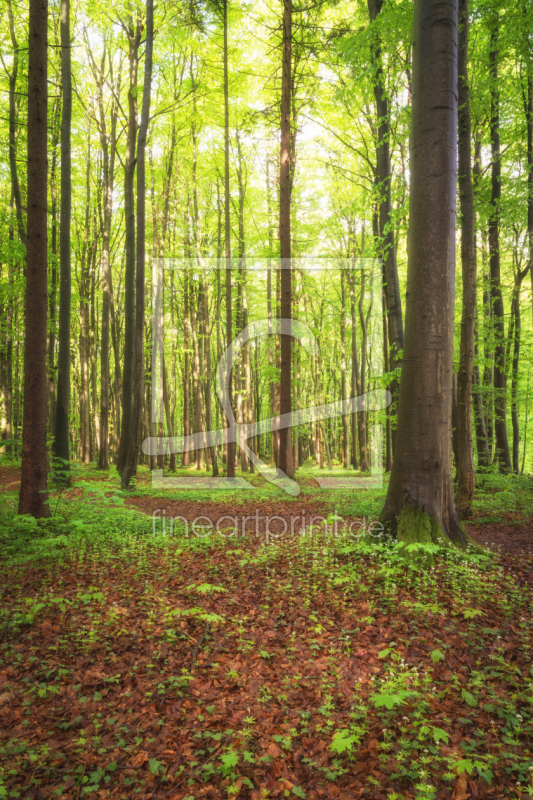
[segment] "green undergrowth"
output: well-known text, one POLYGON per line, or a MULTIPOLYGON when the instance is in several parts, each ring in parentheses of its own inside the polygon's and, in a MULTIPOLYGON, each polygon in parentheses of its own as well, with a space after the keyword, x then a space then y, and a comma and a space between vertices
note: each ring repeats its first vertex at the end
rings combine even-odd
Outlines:
MULTIPOLYGON (((198 798, 209 785, 218 797, 299 797, 332 796, 345 788, 349 796, 423 800, 458 796, 465 777, 479 795, 533 797, 533 707, 531 566, 527 558, 511 563, 472 546, 462 551, 425 540, 410 543, 416 557, 406 561, 403 544, 381 536, 356 537, 342 530, 339 498, 329 498, 340 518, 293 537, 265 540, 260 537, 188 536, 177 526, 173 537, 153 533, 151 518, 124 504, 124 495, 109 483, 78 480, 76 498, 52 497, 52 518, 42 522, 16 517, 15 495, 6 495, 0 520, 1 590, 0 694, 8 698, 0 756, 2 775, 0 797, 23 798, 45 791, 48 797, 176 796, 198 798)), ((381 495, 369 493, 363 504, 378 503, 381 495)))

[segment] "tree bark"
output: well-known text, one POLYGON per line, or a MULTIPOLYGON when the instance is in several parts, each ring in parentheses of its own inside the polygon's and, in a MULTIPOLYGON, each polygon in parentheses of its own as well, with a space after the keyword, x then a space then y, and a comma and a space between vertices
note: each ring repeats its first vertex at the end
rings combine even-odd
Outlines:
MULTIPOLYGON (((392 174, 390 156, 390 125, 388 103, 384 83, 383 68, 381 62, 381 44, 376 34, 373 42, 371 54, 374 77, 374 91, 377 113, 377 142, 376 146, 377 180, 379 195, 379 245, 378 254, 383 260, 385 280, 384 284, 388 318, 388 328, 391 353, 390 360, 391 371, 401 366, 401 354, 404 338, 401 300, 396 255, 396 249, 392 211, 391 190, 392 174)), ((382 9, 383 0, 368 0, 369 20, 374 23, 382 9)), ((396 402, 398 395, 398 383, 395 379, 389 388, 396 402)), ((393 432, 393 449, 394 447, 394 430, 393 432)))
POLYGON ((47 321, 47 43, 48 9, 46 0, 30 0, 29 7, 28 117, 27 132, 27 252, 25 303, 24 379, 22 462, 18 514, 31 515, 37 518, 48 517, 50 512, 47 501, 47 460, 46 437, 47 406, 46 402, 48 381, 46 355, 47 321))
MULTIPOLYGON (((229 348, 233 339, 232 306, 231 264, 230 187, 229 144, 229 76, 228 53, 228 0, 223 0, 223 35, 224 39, 223 50, 224 86, 224 184, 225 206, 224 212, 225 216, 225 256, 226 260, 225 285, 226 315, 226 343, 229 348)), ((235 478, 235 441, 228 441, 226 454, 227 458, 226 473, 227 477, 235 478)), ((229 407, 232 407, 233 400, 231 368, 227 376, 223 376, 228 393, 227 402, 229 407)), ((230 419, 225 415, 226 427, 230 426, 230 419)))
POLYGON ((59 256, 60 266, 59 293, 59 313, 56 414, 54 450, 56 460, 55 480, 61 482, 69 482, 69 413, 70 391, 70 363, 71 359, 70 344, 71 290, 71 239, 70 235, 71 215, 71 129, 72 105, 70 22, 70 0, 61 0, 61 71, 62 93, 61 144, 61 188, 59 256))
POLYGON ((110 346, 110 319, 111 297, 111 265, 110 248, 113 205, 117 112, 116 103, 112 103, 110 133, 108 134, 105 114, 102 81, 98 84, 99 94, 100 140, 102 149, 103 173, 103 208, 102 231, 102 305, 100 370, 101 374, 100 393, 100 444, 97 468, 105 470, 109 469, 109 414, 110 368, 109 352, 110 346))
POLYGON ((474 336, 476 317, 476 255, 474 199, 472 177, 470 99, 468 75, 469 15, 468 0, 459 0, 458 106, 458 176, 461 219, 461 254, 463 291, 459 365, 457 380, 457 495, 459 511, 463 517, 469 517, 475 490, 475 478, 472 433, 472 387, 475 343, 474 336))
POLYGON ((134 23, 132 19, 126 30, 129 47, 129 78, 127 135, 124 174, 125 244, 126 261, 124 295, 124 350, 122 380, 122 412, 120 440, 117 458, 117 470, 122 477, 126 466, 132 433, 134 364, 135 360, 135 330, 136 312, 135 295, 136 273, 135 240, 135 211, 134 180, 136 163, 137 115, 137 80, 139 57, 138 51, 142 32, 140 22, 134 23))
POLYGON ((399 396, 398 423, 391 476, 382 518, 400 540, 408 542, 446 541, 450 539, 462 545, 467 542, 455 504, 452 481, 451 436, 456 201, 458 0, 415 0, 413 32, 413 94, 410 145, 410 210, 404 353, 399 396))
POLYGON ((137 231, 136 254, 135 297, 134 364, 133 375, 133 405, 131 425, 129 431, 126 463, 121 483, 124 488, 129 488, 132 478, 136 475, 142 432, 145 366, 144 359, 145 276, 146 246, 146 143, 150 112, 153 57, 154 13, 153 0, 146 0, 146 20, 144 77, 141 116, 138 133, 137 154, 137 231))
POLYGON ((500 276, 500 251, 499 228, 501 189, 501 164, 499 118, 498 62, 499 55, 498 48, 499 25, 498 12, 494 12, 495 18, 492 23, 489 60, 491 75, 491 119, 490 123, 491 143, 491 211, 489 219, 489 254, 491 293, 491 299, 493 311, 493 328, 495 340, 494 359, 494 426, 496 446, 495 457, 501 471, 509 471, 512 467, 508 440, 506 414, 507 402, 504 310, 500 276))
MULTIPOLYGON (((292 310, 291 226, 291 105, 292 73, 291 69, 292 31, 292 0, 283 0, 282 78, 281 95, 281 132, 279 189, 280 193, 280 214, 279 218, 281 273, 281 300, 280 309, 281 319, 291 320, 292 310)), ((281 415, 290 413, 292 409, 292 338, 288 335, 281 335, 280 411, 281 415)), ((279 467, 289 478, 293 477, 294 470, 293 466, 291 428, 287 427, 280 430, 279 443, 279 467)))
POLYGON ((341 347, 341 391, 343 407, 342 424, 343 437, 342 446, 342 462, 344 469, 349 469, 349 422, 347 410, 347 371, 346 348, 346 282, 345 271, 341 270, 341 314, 340 325, 341 347))
POLYGON ((27 242, 25 226, 24 225, 21 193, 17 167, 16 134, 16 119, 17 115, 16 100, 16 91, 19 63, 19 48, 15 30, 11 0, 7 0, 8 19, 13 50, 13 57, 12 68, 9 77, 9 164, 12 190, 16 213, 17 224, 20 241, 25 246, 27 242))

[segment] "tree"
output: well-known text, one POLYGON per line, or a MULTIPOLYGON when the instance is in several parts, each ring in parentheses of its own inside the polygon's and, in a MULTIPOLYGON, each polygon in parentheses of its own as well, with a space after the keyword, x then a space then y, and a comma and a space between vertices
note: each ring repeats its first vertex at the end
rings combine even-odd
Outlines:
POLYGON ((460 360, 458 372, 457 468, 458 504, 463 517, 469 515, 475 489, 475 479, 472 434, 472 387, 474 359, 476 311, 476 262, 475 215, 471 160, 471 128, 468 68, 469 16, 468 0, 459 0, 458 99, 459 103, 458 124, 458 177, 461 219, 461 253, 463 296, 460 347, 460 360))
MULTIPOLYGON (((292 76, 291 68, 292 24, 292 0, 284 0, 283 7, 281 113, 280 169, 279 188, 280 201, 279 216, 279 225, 281 268, 281 294, 280 313, 281 319, 291 320, 292 309, 291 227, 291 98, 292 76)), ((292 409, 292 341, 290 335, 281 335, 280 405, 280 415, 290 413, 292 409)), ((280 430, 279 445, 279 467, 289 478, 293 477, 294 469, 290 426, 280 430)))
POLYGON ((137 80, 139 57, 139 48, 142 32, 142 21, 138 18, 135 22, 132 18, 123 26, 128 39, 129 78, 126 152, 124 166, 124 198, 126 262, 125 269, 123 379, 122 390, 122 415, 119 450, 117 456, 117 470, 122 477, 126 464, 132 431, 134 366, 135 356, 135 319, 136 315, 135 292, 136 263, 135 252, 135 209, 134 182, 136 162, 137 116, 137 80))
MULTIPOLYGON (((392 176, 390 154, 390 142, 391 130, 388 104, 381 61, 381 45, 377 34, 373 42, 371 54, 374 73, 374 92, 377 114, 376 173, 379 201, 379 255, 383 260, 384 284, 391 352, 390 369, 395 369, 401 366, 401 353, 403 346, 403 332, 402 309, 396 254, 394 223, 392 212, 391 189, 392 176)), ((381 12, 383 4, 382 0, 368 0, 370 21, 374 23, 381 12)), ((391 387, 392 394, 396 400, 398 387, 395 381, 391 387)))
POLYGON ((404 354, 399 396, 398 423, 391 476, 382 518, 402 541, 433 541, 444 538, 464 545, 466 537, 460 524, 452 487, 451 440, 452 379, 455 246, 457 123, 457 66, 458 0, 414 0, 411 140, 410 145, 410 208, 404 354))
POLYGON ((491 116, 490 123, 491 145, 491 210, 489 220, 489 237, 490 295, 493 312, 493 327, 495 340, 494 355, 494 428, 496 444, 495 458, 501 471, 509 471, 512 465, 508 440, 506 415, 507 403, 506 393, 505 334, 504 309, 501 285, 500 220, 501 185, 500 121, 498 77, 498 49, 499 19, 498 12, 493 12, 489 57, 491 76, 491 116))
POLYGON ((143 92, 140 124, 138 134, 137 157, 137 231, 136 254, 135 313, 134 363, 133 382, 133 409, 131 427, 126 433, 128 439, 126 463, 122 479, 122 488, 129 488, 131 479, 136 473, 142 430, 142 417, 144 398, 144 329, 146 237, 146 143, 150 112, 153 57, 154 19, 153 0, 146 0, 146 37, 143 92))
POLYGON ((47 44, 48 8, 46 0, 30 0, 29 11, 28 113, 27 124, 27 190, 28 196, 26 270, 24 365, 23 430, 21 483, 18 512, 40 518, 50 516, 47 501, 47 460, 46 437, 48 377, 46 355, 47 310, 47 44))
POLYGON ((60 267, 60 283, 57 387, 54 455, 58 460, 56 464, 56 480, 68 482, 70 469, 69 456, 69 412, 70 390, 70 370, 71 354, 70 350, 71 284, 71 206, 72 202, 71 171, 71 131, 72 109, 71 53, 70 36, 70 0, 61 0, 61 18, 60 22, 61 40, 61 74, 62 96, 61 139, 61 182, 59 255, 60 267))

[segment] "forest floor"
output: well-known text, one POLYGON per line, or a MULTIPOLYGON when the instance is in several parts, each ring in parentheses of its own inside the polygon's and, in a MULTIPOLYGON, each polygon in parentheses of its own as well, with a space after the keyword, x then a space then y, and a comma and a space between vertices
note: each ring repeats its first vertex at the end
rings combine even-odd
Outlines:
POLYGON ((250 489, 225 496, 198 490, 153 490, 147 470, 140 471, 136 489, 125 498, 113 469, 108 476, 84 467, 75 472, 73 489, 51 496, 51 519, 41 523, 15 516, 19 471, 6 465, 0 468, 0 615, 0 798, 146 798, 174 800, 205 798, 369 798, 426 800, 533 796, 533 627, 533 498, 531 478, 481 476, 468 534, 487 551, 415 553, 407 560, 398 545, 353 534, 378 518, 385 491, 319 491, 310 468, 300 471, 301 496, 291 498, 252 475, 250 489))

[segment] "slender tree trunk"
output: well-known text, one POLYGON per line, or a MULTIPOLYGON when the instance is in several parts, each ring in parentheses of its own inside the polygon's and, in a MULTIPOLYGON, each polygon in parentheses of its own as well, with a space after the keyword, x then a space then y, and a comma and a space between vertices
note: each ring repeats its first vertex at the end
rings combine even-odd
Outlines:
POLYGON ((461 218, 461 254, 463 291, 459 367, 457 378, 457 494, 459 511, 463 517, 469 517, 475 490, 475 478, 472 433, 472 385, 475 347, 474 336, 476 317, 476 255, 474 199, 472 178, 470 100, 468 72, 469 14, 468 0, 459 0, 458 100, 459 104, 458 121, 458 175, 461 218))
POLYGON ((501 164, 499 118, 498 62, 499 55, 498 48, 499 25, 498 14, 496 11, 492 27, 490 48, 491 90, 491 120, 490 124, 492 161, 491 162, 491 213, 489 219, 489 254, 491 289, 491 297, 493 312, 493 327, 495 340, 494 357, 494 423, 496 446, 495 457, 501 471, 506 471, 512 468, 508 439, 506 412, 507 404, 504 310, 500 276, 500 251, 499 228, 501 189, 501 164))
MULTIPOLYGON (((352 355, 351 381, 352 397, 360 396, 361 392, 359 363, 357 345, 357 319, 355 289, 355 271, 351 270, 348 278, 349 282, 350 294, 351 324, 352 329, 351 344, 352 355)), ((352 465, 356 471, 359 469, 359 461, 357 448, 358 440, 357 430, 358 428, 358 413, 352 413, 351 417, 352 437, 352 465)))
MULTIPOLYGON (((231 263, 230 190, 229 143, 229 79, 228 56, 228 0, 223 0, 223 13, 224 49, 223 55, 224 79, 224 183, 225 205, 225 247, 226 269, 225 289, 226 309, 226 343, 228 348, 231 344, 233 339, 232 310, 231 263)), ((235 441, 227 441, 227 467, 226 471, 227 477, 235 478, 235 441)), ((231 409, 233 401, 231 368, 228 375, 223 377, 228 388, 227 404, 231 409)), ((229 427, 231 423, 230 419, 225 415, 226 426, 229 427)))
MULTIPOLYGON (((527 133, 527 181, 528 193, 527 216, 528 243, 529 251, 529 266, 532 295, 533 299, 533 76, 529 74, 527 80, 527 95, 525 98, 525 110, 527 133)), ((533 311, 533 301, 532 303, 532 313, 533 311)))
POLYGON ((475 355, 473 377, 475 390, 473 390, 474 398, 474 408, 476 432, 476 445, 477 451, 478 467, 486 468, 490 466, 491 461, 486 427, 483 398, 483 388, 481 383, 480 372, 477 363, 478 352, 477 331, 476 325, 475 334, 475 355))
POLYGON ((109 466, 109 413, 110 367, 109 359, 110 339, 111 276, 111 268, 110 245, 113 208, 114 175, 117 117, 117 110, 114 103, 111 110, 111 127, 109 141, 106 129, 104 108, 102 93, 99 100, 100 106, 100 134, 103 162, 103 203, 102 248, 102 288, 103 292, 102 303, 100 369, 101 373, 100 394, 100 445, 98 463, 98 469, 108 470, 109 466))
POLYGON ((516 474, 520 474, 520 457, 519 453, 520 439, 520 433, 518 407, 518 390, 521 331, 520 292, 522 280, 529 268, 529 266, 523 274, 520 273, 515 280, 515 285, 513 295, 512 313, 514 321, 513 351, 512 362, 511 389, 511 405, 512 427, 513 432, 512 449, 513 469, 516 474))
POLYGON ((47 42, 48 10, 46 0, 30 0, 29 9, 28 117, 27 130, 27 229, 25 313, 23 426, 21 483, 17 513, 38 518, 50 516, 47 498, 47 451, 46 447, 47 395, 47 372, 46 349, 47 325, 47 42))
MULTIPOLYGON (((280 212, 279 221, 281 269, 281 319, 291 320, 292 310, 291 226, 291 114, 292 62, 291 58, 292 44, 292 0, 283 0, 282 78, 281 95, 281 133, 279 190, 280 194, 280 212)), ((281 335, 280 413, 287 414, 292 411, 292 370, 291 366, 292 348, 292 338, 288 335, 281 335)), ((294 472, 291 439, 291 427, 285 427, 280 432, 280 455, 279 468, 291 479, 294 472)))
MULTIPOLYGON (((190 345, 189 331, 190 325, 189 296, 190 292, 189 285, 189 274, 185 270, 184 279, 184 376, 183 399, 183 436, 186 437, 190 434, 190 420, 189 416, 190 398, 189 394, 190 390, 190 355, 189 351, 190 345)), ((189 465, 189 451, 184 451, 182 455, 182 461, 181 465, 184 467, 189 465)))
POLYGON ((12 192, 15 205, 18 232, 21 243, 25 246, 27 242, 23 216, 21 193, 17 167, 17 109, 16 98, 19 62, 19 47, 16 35, 12 10, 11 0, 7 0, 8 19, 13 50, 12 70, 9 74, 9 162, 12 192))
POLYGON ((343 408, 342 425, 343 432, 342 455, 342 462, 344 469, 348 469, 349 465, 349 424, 347 409, 347 374, 346 351, 346 282, 345 271, 341 270, 341 315, 340 324, 341 346, 341 388, 343 408))
POLYGON ((133 405, 131 427, 129 433, 127 455, 122 481, 123 488, 129 488, 131 479, 136 475, 142 432, 145 366, 144 351, 145 280, 146 238, 146 143, 150 112, 153 56, 154 12, 153 0, 146 0, 146 25, 144 63, 144 77, 141 116, 138 134, 137 153, 137 230, 136 255, 135 300, 134 364, 133 375, 133 405))
MULTIPOLYGON (((396 250, 392 212, 391 189, 392 174, 390 156, 390 119, 381 58, 381 43, 376 33, 372 48, 372 57, 374 76, 374 90, 377 112, 377 142, 376 146, 377 168, 377 182, 379 193, 379 236, 380 246, 378 252, 383 261, 385 280, 385 294, 388 313, 388 328, 391 350, 390 365, 391 371, 401 366, 400 352, 403 348, 403 330, 402 311, 396 255, 396 250)), ((382 10, 383 0, 368 0, 370 21, 374 23, 382 10)), ((396 402, 398 395, 398 381, 393 381, 389 388, 396 402)))
POLYGON ((61 147, 61 190, 59 255, 60 267, 59 292, 59 324, 58 339, 56 415, 54 449, 54 457, 58 459, 55 478, 61 482, 69 481, 69 411, 70 389, 70 363, 71 359, 70 344, 71 288, 71 247, 70 236, 71 214, 71 128, 72 106, 70 20, 70 0, 61 0, 61 70, 62 92, 61 147))
MULTIPOLYGON (((364 302, 366 283, 366 272, 363 268, 361 271, 361 287, 358 308, 362 334, 360 372, 360 392, 363 396, 366 392, 366 368, 367 354, 368 332, 368 321, 369 317, 365 317, 364 308, 364 302)), ((369 471, 369 466, 367 435, 367 415, 366 410, 361 410, 358 415, 359 421, 359 432, 360 458, 361 462, 360 467, 361 471, 365 472, 369 471)), ((371 307, 368 313, 371 314, 371 307)))
MULTIPOLYGON (((122 378, 122 412, 120 440, 117 458, 117 470, 122 477, 125 469, 132 436, 133 394, 135 351, 136 308, 135 299, 136 274, 135 239, 135 208, 134 181, 136 162, 137 116, 137 80, 139 57, 138 51, 141 38, 141 24, 131 22, 126 30, 129 44, 129 70, 128 115, 126 149, 124 169, 125 246, 126 258, 124 296, 124 352, 122 378)), ((126 482, 122 481, 124 485, 129 485, 129 477, 126 482)))
MULTIPOLYGON (((267 154, 266 165, 266 183, 268 226, 268 234, 269 250, 267 272, 267 309, 269 338, 268 353, 268 361, 270 373, 269 389, 270 405, 270 413, 273 418, 276 414, 276 383, 274 379, 274 359, 272 341, 272 333, 273 329, 272 322, 273 317, 272 306, 272 274, 271 261, 273 254, 273 244, 274 240, 272 220, 271 190, 270 179, 270 160, 267 154)), ((271 466, 277 465, 279 461, 278 450, 278 437, 276 431, 271 431, 271 466)))
POLYGON ((464 544, 467 538, 461 527, 453 493, 451 455, 451 433, 456 201, 458 0, 415 0, 413 32, 413 95, 410 144, 410 210, 405 340, 398 409, 398 421, 391 476, 382 518, 402 541, 434 541, 443 536, 464 544))

